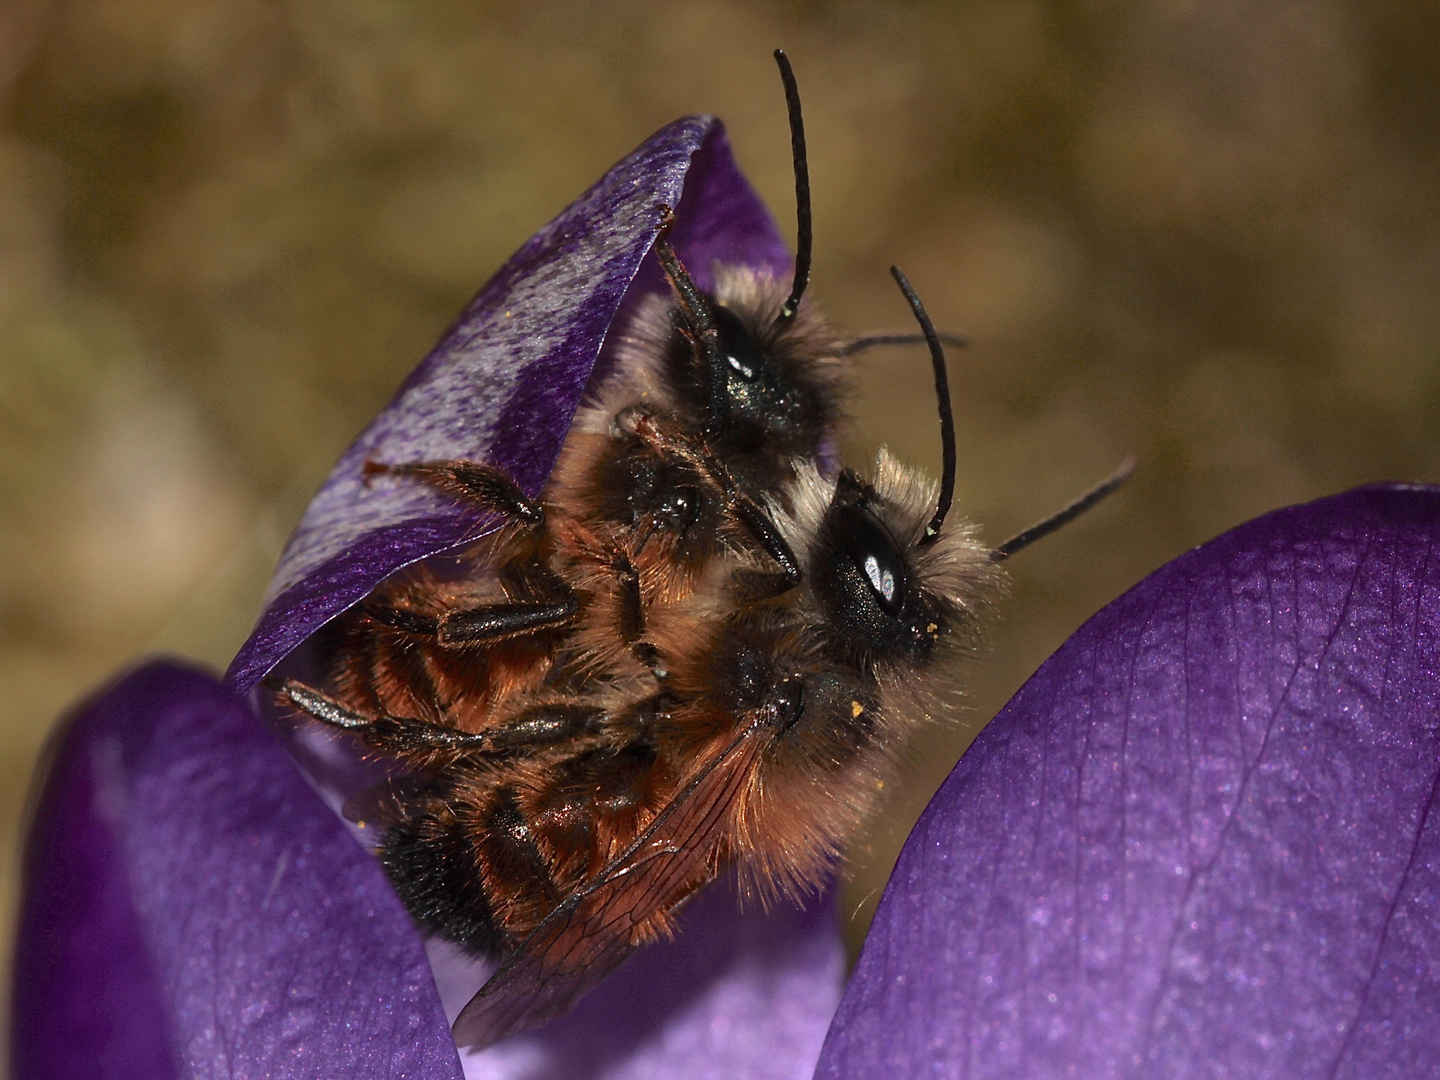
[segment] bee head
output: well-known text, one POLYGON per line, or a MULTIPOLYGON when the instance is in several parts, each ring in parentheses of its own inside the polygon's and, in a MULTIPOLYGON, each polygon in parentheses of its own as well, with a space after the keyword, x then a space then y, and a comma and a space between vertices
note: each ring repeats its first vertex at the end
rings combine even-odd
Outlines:
POLYGON ((698 417, 709 444, 721 457, 758 451, 783 458, 814 455, 838 419, 835 403, 838 378, 822 369, 835 366, 840 344, 833 333, 819 333, 818 320, 801 309, 809 278, 813 243, 808 169, 802 113, 793 70, 782 49, 774 53, 782 77, 790 126, 796 195, 797 245, 793 280, 788 286, 770 276, 717 265, 715 292, 702 293, 667 240, 674 217, 665 209, 656 250, 676 298, 668 348, 670 384, 678 389, 684 411, 698 417))
POLYGON ((932 598, 916 579, 912 560, 891 528, 877 492, 847 470, 838 477, 833 498, 816 536, 808 570, 816 598, 825 612, 827 626, 841 638, 844 653, 868 659, 882 657, 918 663, 927 659, 940 635, 942 616, 932 598))
POLYGON ((670 351, 674 384, 682 391, 688 409, 704 417, 711 445, 723 456, 762 449, 775 454, 810 456, 839 421, 842 378, 837 334, 807 307, 792 319, 780 321, 776 316, 785 299, 785 283, 749 269, 716 267, 716 295, 707 298, 717 328, 722 359, 719 393, 711 394, 706 373, 695 364, 694 351, 677 326, 670 351))
MULTIPOLYGON (((834 649, 848 662, 865 666, 925 667, 947 645, 968 640, 978 608, 1001 575, 967 521, 953 521, 938 534, 927 534, 936 495, 935 485, 882 450, 872 484, 845 470, 835 481, 828 503, 821 509, 814 498, 797 500, 799 516, 812 516, 813 526, 800 525, 796 533, 808 532, 812 538, 803 559, 807 591, 834 649)), ((824 485, 813 472, 805 480, 824 485)))
POLYGON ((896 267, 891 269, 931 348, 941 430, 943 469, 938 487, 882 451, 871 484, 846 470, 828 488, 815 470, 802 477, 791 501, 791 544, 801 550, 806 586, 833 646, 845 660, 871 669, 891 665, 891 671, 928 665, 939 647, 969 637, 957 632, 974 626, 973 611, 999 577, 991 552, 979 542, 968 522, 947 521, 955 482, 955 438, 944 355, 935 330, 907 279, 896 267))
POLYGON ((723 430, 734 433, 735 440, 756 445, 784 434, 802 420, 805 411, 800 387, 792 385, 793 380, 786 379, 773 358, 764 351, 749 327, 729 306, 717 305, 714 312, 718 324, 721 346, 725 361, 725 388, 722 396, 727 413, 720 421, 723 430))

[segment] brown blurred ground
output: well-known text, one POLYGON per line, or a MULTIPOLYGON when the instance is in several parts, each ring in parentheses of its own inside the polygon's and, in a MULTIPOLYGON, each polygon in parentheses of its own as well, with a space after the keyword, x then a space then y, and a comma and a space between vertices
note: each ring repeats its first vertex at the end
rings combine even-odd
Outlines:
MULTIPOLYGON (((492 3, 388 0, 10 0, 0 5, 0 893, 0 920, 11 925, 21 790, 44 733, 60 710, 139 655, 166 649, 222 668, 247 631, 278 549, 311 489, 464 302, 519 243, 652 130, 684 112, 711 110, 728 120, 739 159, 790 231, 789 141, 770 49, 783 44, 794 57, 805 98, 817 205, 816 297, 854 330, 906 324, 886 267, 905 266, 939 322, 975 334, 952 374, 961 430, 959 497, 998 540, 1061 504, 1133 450, 1142 462, 1131 488, 1091 518, 1015 561, 1015 594, 981 664, 966 726, 920 748, 888 815, 860 845, 847 907, 861 928, 910 823, 974 731, 1087 615, 1166 559, 1261 511, 1381 478, 1440 479, 1440 10, 1434 3, 1249 0, 1153 3, 492 3)), ((924 355, 878 351, 864 362, 854 458, 885 440, 905 458, 932 467, 939 451, 924 355)))

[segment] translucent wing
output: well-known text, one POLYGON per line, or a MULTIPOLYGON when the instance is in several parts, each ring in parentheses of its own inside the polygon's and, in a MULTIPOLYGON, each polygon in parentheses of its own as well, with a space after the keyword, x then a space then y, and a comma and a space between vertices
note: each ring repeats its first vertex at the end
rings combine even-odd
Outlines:
POLYGON ((747 781, 765 744, 767 729, 755 723, 738 734, 720 751, 700 764, 693 776, 626 851, 552 911, 461 1011, 453 1027, 459 1044, 485 1046, 509 1034, 565 1013, 577 999, 613 971, 634 947, 654 937, 655 915, 674 912, 717 876, 722 866, 721 831, 729 810, 747 781))

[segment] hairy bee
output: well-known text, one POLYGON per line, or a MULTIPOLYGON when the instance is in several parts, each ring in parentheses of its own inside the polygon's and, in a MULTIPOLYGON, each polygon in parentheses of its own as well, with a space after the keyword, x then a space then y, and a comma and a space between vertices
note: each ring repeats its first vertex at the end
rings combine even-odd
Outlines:
MULTIPOLYGON (((812 462, 798 463, 794 480, 767 504, 767 514, 799 558, 800 582, 777 596, 757 596, 744 582, 765 556, 763 549, 720 555, 694 589, 652 608, 654 654, 667 673, 659 683, 603 678, 567 694, 541 693, 479 732, 391 715, 362 714, 297 683, 283 688, 288 701, 313 716, 354 730, 376 748, 406 758, 428 778, 392 809, 382 858, 399 892, 420 923, 477 951, 498 952, 505 962, 456 1021, 457 1038, 480 1045, 563 1011, 637 946, 670 932, 678 908, 729 866, 738 866, 748 892, 764 899, 799 895, 822 881, 916 725, 941 713, 957 689, 957 660, 973 641, 981 610, 999 583, 998 561, 1086 509, 1124 479, 1120 473, 1070 507, 997 549, 980 544, 970 523, 947 520, 954 477, 954 441, 942 351, 917 298, 896 272, 932 344, 946 464, 939 486, 883 453, 869 481, 847 470, 829 478, 812 462)), ((687 434, 675 432, 657 442, 678 455, 687 434)))
POLYGON ((985 548, 968 525, 947 520, 956 466, 941 340, 898 270, 935 366, 945 464, 938 488, 883 454, 871 479, 829 465, 845 390, 843 357, 869 345, 918 339, 910 334, 844 340, 803 306, 810 252, 808 193, 798 99, 784 54, 777 54, 790 106, 800 224, 795 277, 790 284, 718 267, 714 295, 698 290, 661 231, 655 247, 674 299, 647 303, 628 328, 615 372, 578 416, 546 493, 532 501, 502 471, 478 462, 370 463, 377 482, 425 482, 510 521, 466 556, 456 574, 423 569, 399 575, 327 632, 332 673, 322 690, 291 681, 278 686, 281 699, 305 715, 345 729, 412 770, 382 801, 382 861, 417 923, 503 964, 455 1023, 460 1041, 480 1045, 561 1012, 639 945, 669 933, 681 906, 731 865, 760 898, 798 894, 822 881, 915 722, 940 712, 1004 557, 1093 503, 1115 482, 1001 548, 985 548))

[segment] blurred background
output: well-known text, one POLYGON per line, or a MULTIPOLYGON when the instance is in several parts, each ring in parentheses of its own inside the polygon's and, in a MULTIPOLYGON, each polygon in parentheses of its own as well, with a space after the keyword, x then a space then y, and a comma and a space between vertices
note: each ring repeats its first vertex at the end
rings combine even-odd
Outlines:
MULTIPOLYGON (((843 912, 857 941, 909 826, 973 734, 1084 618, 1166 560, 1258 513, 1372 480, 1440 481, 1440 11, 1434 0, 1210 0, 1204 2, 749 2, 384 0, 2 0, 0 15, 0 920, 12 925, 23 789, 47 729, 67 707, 145 653, 170 652, 222 669, 247 633, 283 539, 334 459, 508 253, 653 130, 685 112, 712 111, 727 120, 738 159, 791 234, 793 193, 783 99, 769 52, 779 44, 792 54, 804 96, 816 205, 815 299, 853 331, 905 327, 908 314, 886 271, 904 266, 939 324, 973 333, 974 347, 951 357, 962 461, 957 496, 997 542, 1068 501, 1133 451, 1141 461, 1133 483, 1099 511, 1013 561, 1014 592, 973 675, 971 707, 956 726, 919 746, 886 814, 857 845, 843 912)), ((939 467, 932 390, 924 351, 884 350, 863 358, 850 459, 860 463, 883 441, 915 464, 939 467)))

